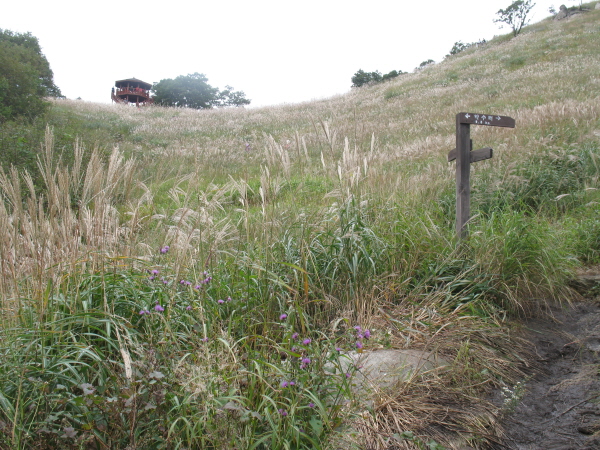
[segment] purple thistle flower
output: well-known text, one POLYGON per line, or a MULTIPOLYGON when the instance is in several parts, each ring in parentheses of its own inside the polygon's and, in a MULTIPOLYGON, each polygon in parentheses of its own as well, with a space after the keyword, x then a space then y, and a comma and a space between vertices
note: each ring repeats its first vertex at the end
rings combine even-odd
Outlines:
POLYGON ((350 373, 346 373, 345 375, 348 380, 351 376, 351 374, 350 373))
POLYGON ((180 279, 180 284, 182 285, 186 284, 186 280, 182 279, 181 281, 180 279))
POLYGON ((288 387, 289 383, 286 381, 282 381, 280 384, 281 387, 284 388, 288 387))
POLYGON ((194 286, 195 289, 199 289, 202 287, 199 285, 194 286))
POLYGON ((343 351, 342 350, 342 348, 338 347, 336 347, 335 350, 339 352, 343 351))
POLYGON ((278 409, 278 411, 282 416, 286 416, 288 415, 287 411, 286 411, 283 409, 278 409))
POLYGON ((357 326, 354 327, 355 330, 360 333, 362 331, 361 327, 357 325, 357 326))
POLYGON ((306 357, 302 359, 301 362, 300 368, 303 369, 305 369, 311 362, 310 358, 306 357))
POLYGON ((289 386, 295 386, 296 383, 294 381, 290 381, 289 384, 289 386))
POLYGON ((366 329, 368 330, 364 330, 363 334, 364 336, 364 338, 369 339, 371 336, 370 330, 366 329))
POLYGON ((362 342, 358 341, 356 342, 356 346, 358 349, 362 349, 363 347, 363 346, 362 342))
POLYGON ((150 276, 148 279, 151 281, 155 279, 155 277, 154 276, 150 276))
POLYGON ((139 315, 143 315, 146 314, 146 311, 143 309, 139 311, 139 315))
POLYGON ((208 342, 208 337, 205 337, 200 340, 203 342, 208 342))
POLYGON ((156 275, 160 274, 158 273, 160 272, 156 269, 153 269, 151 272, 151 274, 156 275))
POLYGON ((164 309, 161 305, 157 303, 154 308, 157 312, 163 312, 164 310, 164 309))
POLYGON ((315 406, 316 405, 312 402, 311 402, 307 405, 311 408, 314 408, 315 406))
POLYGON ((285 314, 281 314, 279 317, 279 320, 283 321, 284 320, 288 317, 287 314, 283 313, 285 314))
POLYGON ((304 345, 308 345, 312 342, 310 338, 307 338, 302 341, 302 342, 304 345))
POLYGON ((364 338, 364 335, 361 333, 360 332, 357 336, 357 340, 358 339, 360 340, 364 338))
POLYGON ((291 351, 296 353, 297 351, 298 353, 298 349, 297 347, 293 347, 292 346, 291 351))
POLYGON ((226 303, 223 301, 225 300, 220 299, 216 302, 220 304, 226 303))
POLYGON ((169 250, 171 248, 167 245, 163 247, 160 250, 160 251, 162 254, 166 254, 169 250))
POLYGON ((192 307, 193 306, 189 305, 186 307, 186 311, 187 309, 188 311, 192 309, 192 307))
POLYGON ((297 340, 299 336, 300 335, 296 332, 294 333, 293 333, 291 337, 293 340, 297 340))

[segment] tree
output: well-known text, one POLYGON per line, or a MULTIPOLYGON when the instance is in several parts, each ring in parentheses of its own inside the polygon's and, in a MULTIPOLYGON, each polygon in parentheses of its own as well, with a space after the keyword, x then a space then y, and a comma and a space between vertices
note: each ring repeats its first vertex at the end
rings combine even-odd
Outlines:
POLYGON ((395 70, 393 70, 388 73, 383 75, 382 77, 382 81, 386 81, 399 76, 402 72, 402 71, 399 72, 395 70))
POLYGON ((458 42, 455 42, 452 48, 447 56, 454 55, 455 55, 471 47, 473 44, 468 43, 466 44, 461 41, 456 41, 458 42))
POLYGON ((501 9, 496 13, 499 17, 493 21, 496 23, 507 24, 512 28, 515 37, 519 34, 522 28, 528 23, 527 16, 535 5, 535 3, 531 4, 531 0, 518 0, 509 5, 505 10, 501 9))
POLYGON ((351 78, 352 84, 353 82, 352 87, 360 87, 371 82, 372 78, 371 73, 366 72, 361 69, 359 69, 351 78))
POLYGON ((378 71, 371 72, 369 73, 359 69, 353 76, 351 79, 352 83, 352 87, 360 87, 367 84, 374 84, 389 80, 398 76, 406 72, 393 70, 388 73, 383 75, 378 71))
POLYGON ((204 74, 198 73, 194 73, 185 76, 181 75, 174 79, 164 79, 154 85, 152 89, 154 93, 154 102, 159 105, 168 106, 187 107, 197 109, 208 109, 218 106, 240 106, 250 104, 250 100, 246 99, 243 91, 234 91, 231 86, 226 86, 226 89, 222 91, 209 85, 208 79, 204 74))
POLYGON ((0 122, 13 119, 22 116, 30 120, 43 113, 49 105, 43 98, 48 97, 62 97, 60 90, 53 82, 53 73, 47 60, 43 54, 37 38, 28 33, 22 34, 0 29, 0 122))
POLYGON ((249 105, 251 101, 245 98, 245 95, 243 91, 234 91, 232 87, 227 85, 224 90, 219 93, 218 106, 224 106, 222 107, 231 106, 237 106, 249 105))

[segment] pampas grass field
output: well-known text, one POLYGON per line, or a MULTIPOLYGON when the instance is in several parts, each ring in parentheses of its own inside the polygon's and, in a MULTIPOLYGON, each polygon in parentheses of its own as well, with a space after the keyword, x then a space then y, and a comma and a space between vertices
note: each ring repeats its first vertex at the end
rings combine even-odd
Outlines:
POLYGON ((505 35, 398 78, 325 100, 262 108, 199 110, 100 104, 54 99, 50 113, 32 125, 5 124, 0 145, 4 170, 0 173, 0 309, 0 448, 5 449, 360 449, 489 447, 502 439, 502 408, 487 402, 491 390, 515 385, 531 372, 526 345, 516 337, 516 320, 540 313, 551 302, 567 303, 577 296, 568 285, 577 268, 600 263, 599 179, 600 171, 600 11, 595 10, 561 21, 545 20, 525 28, 519 36, 505 35), (455 114, 466 111, 514 117, 516 129, 472 126, 473 148, 493 147, 493 159, 473 164, 470 238, 459 243, 454 235, 455 195, 454 163, 447 163, 447 154, 455 145, 455 114), (386 348, 435 351, 449 361, 449 370, 416 374, 388 391, 356 389, 353 376, 362 368, 346 365, 348 351, 366 352, 386 348))

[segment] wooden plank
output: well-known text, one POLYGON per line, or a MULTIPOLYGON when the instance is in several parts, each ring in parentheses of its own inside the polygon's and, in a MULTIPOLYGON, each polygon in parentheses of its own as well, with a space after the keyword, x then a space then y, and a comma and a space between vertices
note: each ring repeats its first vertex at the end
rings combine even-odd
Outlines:
POLYGON ((507 116, 493 115, 488 114, 472 113, 458 113, 456 117, 458 122, 464 124, 486 125, 489 126, 504 127, 515 128, 515 119, 507 116))
POLYGON ((493 149, 488 147, 487 148, 483 148, 470 152, 470 162, 472 163, 492 158, 493 154, 493 149))
POLYGON ((456 159, 457 155, 457 151, 455 147, 454 149, 449 152, 448 155, 448 162, 450 162, 456 159))
MULTIPOLYGON (((476 150, 470 152, 470 162, 472 163, 492 158, 493 156, 493 149, 488 147, 476 150)), ((448 162, 455 160, 457 156, 456 148, 449 152, 448 157, 448 162)))

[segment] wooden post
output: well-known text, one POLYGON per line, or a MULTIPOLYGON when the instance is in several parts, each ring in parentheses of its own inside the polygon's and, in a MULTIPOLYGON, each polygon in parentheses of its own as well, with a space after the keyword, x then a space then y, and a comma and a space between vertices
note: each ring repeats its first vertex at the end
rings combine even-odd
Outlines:
POLYGON ((470 216, 470 157, 471 146, 470 133, 470 124, 460 123, 460 119, 457 115, 456 122, 456 217, 456 231, 459 238, 464 238, 467 234, 465 226, 470 216))
POLYGON ((472 141, 470 138, 470 124, 515 128, 515 120, 507 116, 496 116, 484 114, 464 113, 460 113, 456 115, 456 148, 448 154, 448 161, 456 160, 456 228, 457 236, 461 239, 468 237, 466 225, 470 217, 470 164, 479 161, 493 157, 493 149, 489 148, 484 148, 472 151, 472 141))

